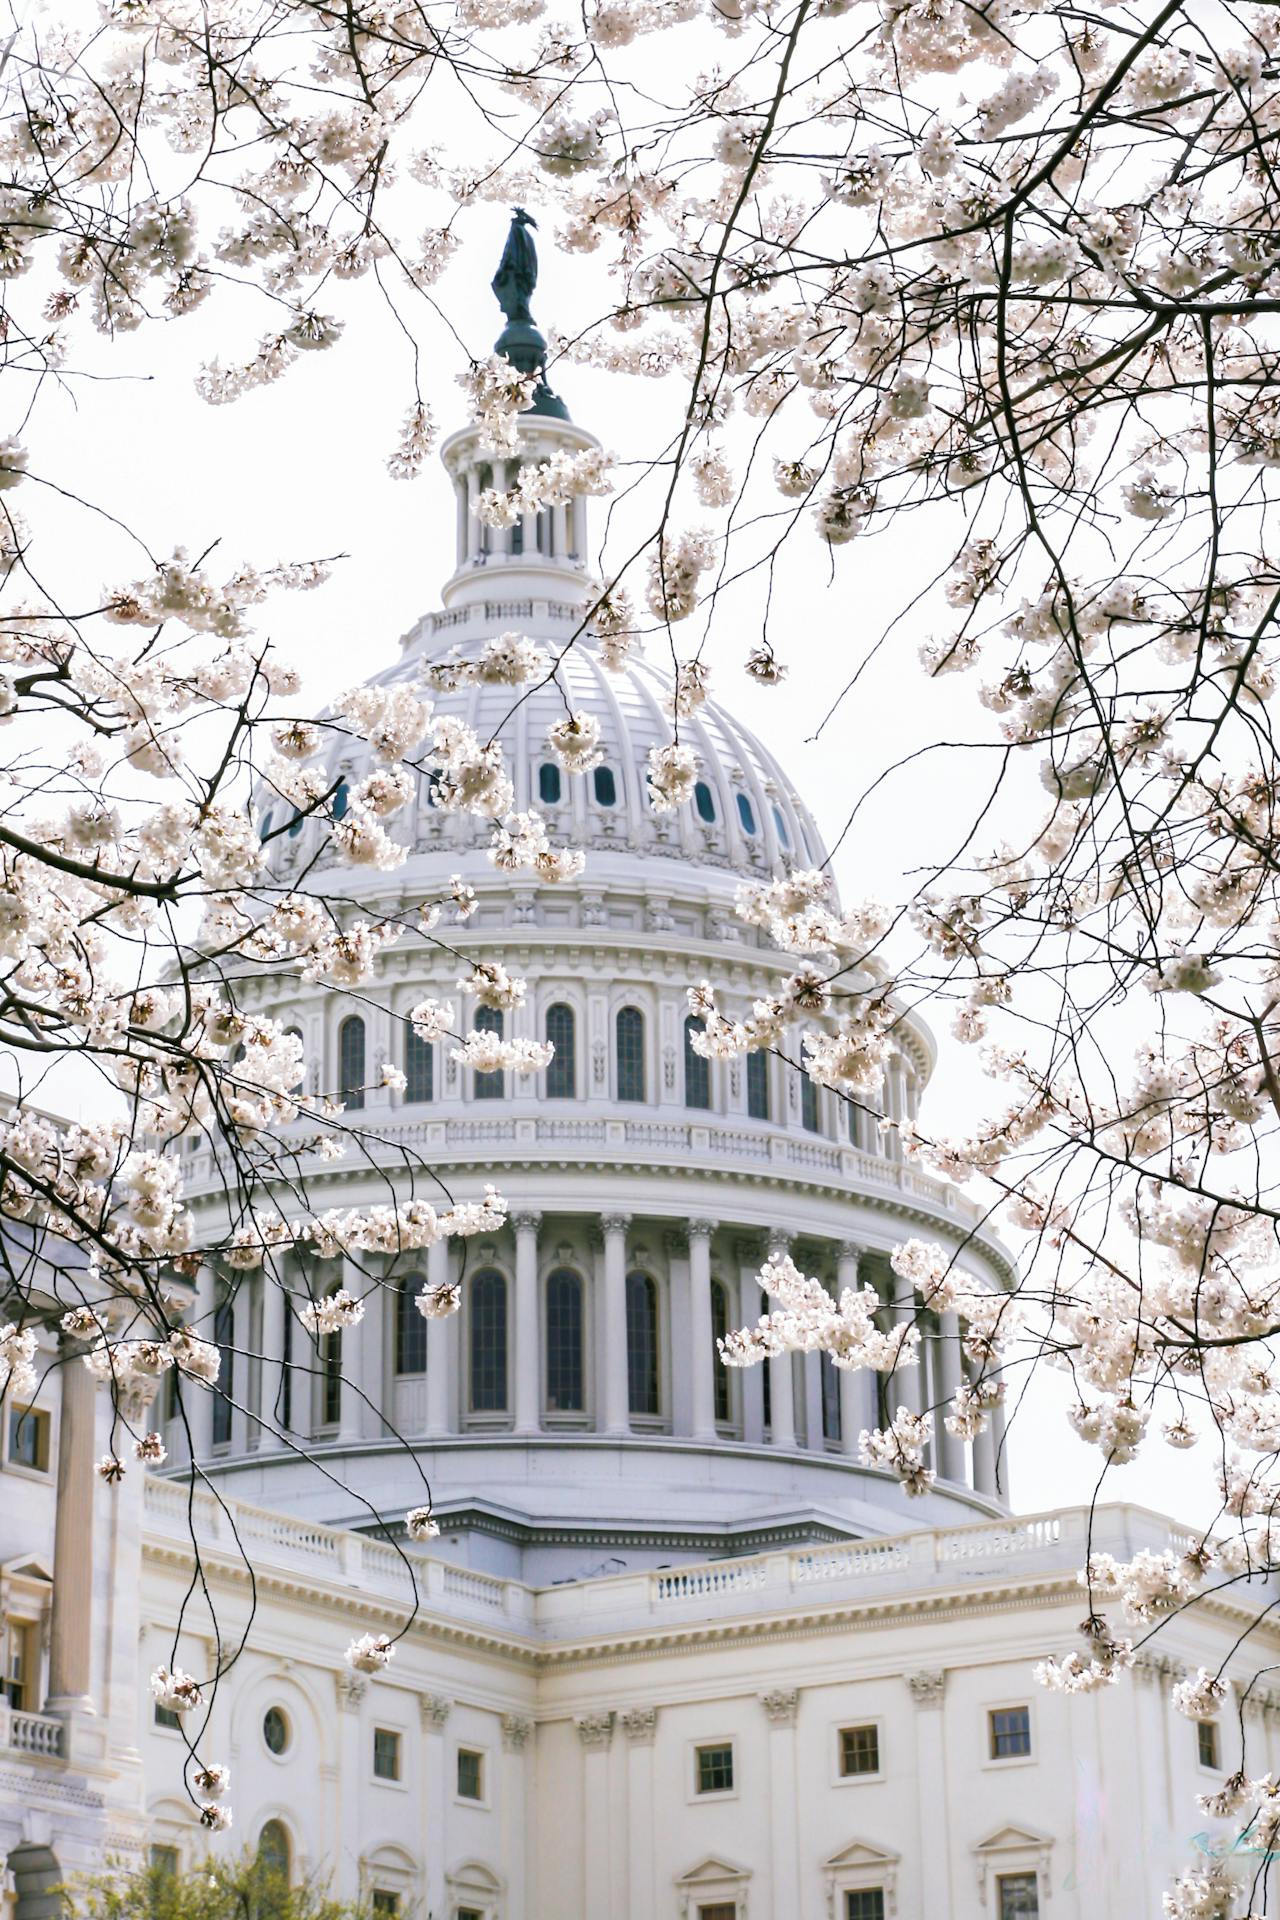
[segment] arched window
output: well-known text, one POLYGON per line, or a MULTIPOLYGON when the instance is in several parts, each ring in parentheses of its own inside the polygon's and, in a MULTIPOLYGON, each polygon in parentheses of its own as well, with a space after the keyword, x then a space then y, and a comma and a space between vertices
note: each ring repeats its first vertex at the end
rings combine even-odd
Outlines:
POLYGON ((361 1016, 353 1015, 343 1020, 339 1029, 340 1095, 347 1109, 363 1109, 365 1102, 365 1026, 361 1016))
POLYGON ((214 1391, 212 1427, 212 1441, 214 1445, 228 1444, 231 1437, 232 1415, 232 1400, 234 1392, 234 1364, 235 1320, 234 1303, 225 1299, 217 1308, 214 1319, 214 1342, 220 1352, 220 1364, 217 1383, 214 1391))
POLYGON ((560 767, 554 763, 542 763, 539 768, 538 783, 540 800, 543 805, 552 806, 559 804, 562 796, 562 780, 560 767))
POLYGON ((844 1103, 847 1117, 848 1136, 850 1143, 856 1147, 859 1146, 858 1107, 855 1101, 848 1098, 844 1103))
MULTIPOLYGON (((304 1043, 302 1029, 296 1025, 291 1025, 285 1029, 286 1037, 295 1038, 302 1046, 304 1043)), ((303 1062, 299 1069, 297 1079, 292 1084, 296 1087, 302 1085, 305 1078, 306 1069, 304 1056, 303 1062)))
POLYGON ((471 1281, 469 1293, 470 1343, 470 1397, 472 1410, 476 1412, 505 1412, 507 1404, 507 1284, 503 1274, 486 1269, 478 1272, 471 1281))
POLYGON ((417 1375, 425 1372, 427 1361, 427 1324, 415 1303, 425 1283, 423 1274, 419 1272, 407 1276, 398 1283, 396 1293, 395 1344, 395 1370, 398 1375, 417 1375))
POLYGON ((778 805, 773 805, 772 810, 773 820, 780 845, 785 848, 790 848, 790 837, 783 813, 778 805))
POLYGON ((611 808, 616 804, 617 795, 615 775, 607 765, 596 766, 593 775, 593 785, 596 802, 602 807, 611 808))
POLYGON ((649 1276, 635 1271, 626 1277, 626 1307, 629 1411, 633 1414, 658 1415, 659 1409, 658 1301, 656 1284, 649 1276))
MULTIPOLYGON (((762 1378, 762 1420, 765 1428, 771 1427, 772 1415, 771 1390, 772 1380, 772 1369, 770 1360, 766 1360, 759 1365, 762 1378)), ((763 1316, 773 1310, 773 1303, 762 1290, 760 1300, 760 1311, 763 1316)))
POLYGON ((737 809, 742 827, 748 835, 756 835, 757 827, 754 812, 749 799, 744 793, 739 792, 736 799, 737 809))
POLYGON ((295 812, 288 828, 288 837, 295 838, 301 833, 304 823, 305 815, 301 812, 295 812))
POLYGON ((715 1421, 726 1424, 731 1419, 730 1380, 728 1371, 721 1360, 717 1343, 726 1337, 730 1331, 728 1293, 722 1282, 712 1280, 710 1290, 712 1334, 713 1399, 715 1421))
POLYGON ((704 1023, 691 1015, 684 1021, 684 1081, 685 1101, 686 1107, 705 1110, 711 1108, 710 1062, 695 1050, 692 1043, 694 1035, 704 1031, 704 1023))
MULTIPOLYGON (((342 1360, 343 1336, 340 1330, 320 1336, 320 1348, 321 1424, 328 1426, 339 1425, 341 1414, 342 1360)), ((327 1297, 339 1291, 339 1283, 335 1281, 327 1291, 327 1297)))
POLYGON ((288 1834, 282 1822, 272 1818, 264 1824, 259 1835, 256 1859, 258 1868, 262 1871, 287 1881, 291 1872, 291 1847, 288 1834))
POLYGON ((436 806, 435 794, 441 780, 441 771, 437 768, 428 770, 423 783, 423 791, 427 806, 432 809, 436 806))
MULTIPOLYGON (((505 1090, 505 1074, 499 1070, 492 1072, 476 1072, 473 1077, 475 1099, 503 1099, 505 1090)), ((501 1010, 489 1008, 480 1008, 475 1017, 474 1026, 477 1031, 492 1033, 501 1039, 504 1029, 504 1017, 501 1010)))
POLYGON ((546 1094, 548 1098, 574 1098, 576 1091, 576 1023, 573 1009, 565 1003, 555 1003, 546 1012, 546 1040, 554 1046, 555 1052, 547 1069, 546 1094))
POLYGON ((770 1116, 768 1053, 757 1050, 748 1053, 746 1070, 748 1115, 754 1119, 768 1120, 770 1116))
POLYGON ((839 1441, 842 1435, 839 1374, 828 1352, 820 1352, 821 1380, 822 1428, 824 1440, 839 1441))
POLYGON ((269 810, 263 817, 260 824, 260 840, 265 842, 270 833, 273 819, 273 813, 269 810))
POLYGON ((339 820, 345 817, 349 807, 350 793, 348 780, 344 777, 339 780, 332 801, 332 810, 334 818, 339 820))
POLYGON ((616 1016, 617 1098, 621 1101, 642 1103, 645 1099, 644 1016, 638 1008, 624 1006, 616 1016))
POLYGON ((286 1299, 284 1320, 278 1412, 279 1424, 287 1432, 292 1426, 292 1375, 293 1313, 291 1302, 286 1299))
POLYGON ((801 1078, 801 1115, 803 1127, 808 1131, 815 1133, 820 1131, 818 1092, 817 1086, 807 1073, 801 1078))
POLYGON ((705 823, 712 824, 716 819, 716 809, 713 795, 710 786, 704 781, 697 781, 694 790, 694 803, 698 815, 705 823))
POLYGON ((547 1405, 549 1411, 582 1411, 584 1404, 584 1375, 583 1288, 580 1276, 571 1270, 555 1270, 548 1278, 546 1298, 546 1333, 547 1405))
POLYGON ((412 1025, 407 1024, 404 1057, 404 1069, 406 1080, 405 1099, 410 1102, 427 1102, 433 1100, 433 1046, 422 1040, 412 1025))

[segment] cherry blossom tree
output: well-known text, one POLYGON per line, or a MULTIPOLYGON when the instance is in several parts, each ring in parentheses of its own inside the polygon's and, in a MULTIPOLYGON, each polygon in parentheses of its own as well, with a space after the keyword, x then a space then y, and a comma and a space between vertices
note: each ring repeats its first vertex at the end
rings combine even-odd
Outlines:
MULTIPOLYGON (((627 476, 638 540, 610 532, 581 615, 615 668, 644 636, 672 659, 672 738, 649 757, 654 806, 682 805, 698 773, 681 725, 731 672, 774 685, 805 658, 771 586, 787 550, 808 550, 842 587, 905 539, 937 561, 887 629, 850 642, 849 687, 881 646, 912 647, 902 677, 968 674, 984 797, 966 824, 942 807, 932 868, 889 897, 837 910, 827 870, 785 872, 743 895, 741 914, 796 962, 779 998, 744 1009, 688 983, 708 1055, 772 1049, 872 1114, 897 1023, 918 1010, 980 1052, 991 1100, 963 1139, 893 1121, 910 1156, 978 1194, 1021 1246, 1018 1286, 985 1293, 950 1253, 911 1241, 893 1259, 906 1302, 960 1315, 971 1376, 952 1405, 899 1414, 863 1451, 920 1492, 937 1421, 970 1439, 1045 1366, 1071 1375, 1074 1424, 1107 1474, 1152 1446, 1212 1453, 1222 1511, 1193 1552, 1088 1564, 1085 1643, 1042 1677, 1070 1690, 1112 1685, 1164 1619, 1225 1584, 1269 1604, 1280 1452, 1275 1137, 1280 1108, 1280 968, 1272 702, 1280 570, 1270 498, 1279 457, 1280 17, 1244 0, 1147 0, 1089 10, 1065 0, 589 0, 347 1, 109 0, 89 28, 17 19, 6 43, 0 253, 10 434, 0 447, 2 709, 11 750, 0 830, 0 1029, 27 1096, 0 1141, 5 1219, 53 1248, 88 1364, 122 1390, 114 1478, 158 1445, 127 1422, 128 1383, 173 1368, 199 1392, 218 1366, 183 1284, 210 1251, 247 1270, 287 1245, 332 1254, 407 1249, 492 1227, 504 1201, 456 1207, 423 1165, 413 1198, 337 1218, 312 1206, 299 1151, 360 1151, 339 1097, 303 1095, 297 1041, 237 1008, 236 974, 251 963, 354 992, 407 931, 440 940, 472 903, 459 885, 402 922, 361 920, 317 866, 282 890, 269 876, 261 795, 321 821, 341 862, 395 868, 397 811, 429 770, 439 803, 491 821, 495 865, 571 883, 583 861, 514 805, 499 746, 433 714, 431 693, 357 689, 322 713, 254 626, 265 596, 320 586, 324 559, 258 555, 227 567, 185 549, 146 557, 122 525, 120 574, 83 608, 37 539, 41 490, 78 491, 41 459, 42 396, 116 339, 219 305, 226 349, 192 373, 211 406, 281 379, 352 329, 394 329, 415 366, 449 321, 434 290, 478 203, 527 203, 563 248, 598 258, 599 312, 550 354, 680 391, 677 425, 627 476), (239 1211, 226 1247, 193 1248, 176 1144, 196 1130, 224 1154, 239 1211), (116 1119, 59 1126, 37 1111, 42 1078, 73 1059, 117 1089, 116 1119), (372 744, 378 764, 340 816, 316 755, 336 729, 372 744), (720 611, 746 582, 759 618, 748 648, 720 611), (265 1206, 271 1176, 288 1177, 289 1213, 265 1206)), ((916 1364, 918 1328, 882 1329, 868 1293, 833 1298, 780 1257, 762 1271, 774 1310, 724 1343, 730 1365, 802 1348, 891 1376, 916 1364)), ((1280 1793, 1252 1773, 1238 1688, 1239 1767, 1207 1810, 1232 1817, 1262 1865, 1242 1898, 1264 1911, 1280 1793)), ((495 357, 462 367, 470 407, 494 450, 510 453, 536 376, 495 357)), ((594 454, 531 469, 480 503, 490 525, 617 480, 594 454)), ((429 1001, 413 1024, 480 1069, 535 1070, 545 1050, 499 1039, 429 1001)), ((432 408, 415 377, 387 439, 391 473, 411 481, 433 448, 432 408)), ((559 665, 518 633, 463 670, 522 690, 559 665)), ((13 1318, 0 1332, 0 1392, 29 1392, 35 1349, 12 1253, 13 1318)), ((1226 1915, 1240 1875, 1212 1862, 1169 1892, 1171 1917, 1226 1915)), ((589 716, 568 712, 549 743, 571 776, 599 753, 589 716)), ((319 1291, 299 1309, 317 1335, 359 1323, 361 1299, 319 1291)), ((501 967, 459 983, 476 1007, 516 1006, 524 986, 501 967)), ((189 1718, 209 1683, 161 1668, 156 1696, 189 1718)), ((1176 1703, 1196 1716, 1224 1709, 1223 1676, 1200 1674, 1176 1703)), ((217 1765, 191 1741, 190 1784, 218 1825, 217 1765)), ((376 1672, 395 1641, 361 1635, 348 1658, 376 1672)), ((853 861, 868 786, 844 796, 853 861)), ((408 1533, 432 1528, 428 1489, 408 1533)))

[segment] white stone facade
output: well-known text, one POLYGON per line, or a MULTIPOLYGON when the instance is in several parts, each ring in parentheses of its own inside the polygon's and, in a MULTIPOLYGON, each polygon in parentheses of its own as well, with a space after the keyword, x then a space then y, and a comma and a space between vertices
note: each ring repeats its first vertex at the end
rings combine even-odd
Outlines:
MULTIPOLYGON (((971 1271, 1005 1284, 1010 1260, 963 1195, 904 1166, 892 1136, 778 1059, 699 1065, 685 1042, 686 987, 706 977, 731 1009, 746 1008, 793 969, 733 915, 737 887, 822 854, 804 803, 766 748, 710 704, 681 730, 701 756, 702 792, 677 814, 655 814, 643 792, 647 748, 668 737, 665 676, 642 661, 613 676, 585 644, 511 713, 511 688, 470 685, 439 703, 504 744, 517 796, 590 857, 582 882, 551 889, 495 873, 476 822, 432 806, 429 770, 396 830, 414 849, 401 872, 337 876, 355 912, 412 912, 461 872, 480 902, 445 950, 416 938, 389 949, 359 1006, 283 975, 239 980, 240 1003, 299 1027, 311 1089, 346 1089, 360 1136, 345 1163, 306 1166, 313 1197, 335 1207, 501 1189, 511 1217, 488 1241, 435 1245, 425 1261, 291 1264, 272 1276, 204 1270, 191 1317, 224 1345, 223 1397, 157 1403, 172 1465, 109 1490, 91 1476, 110 1413, 74 1357, 42 1387, 48 1447, 25 1465, 6 1434, 0 1460, 0 1607, 26 1666, 19 1709, 0 1706, 0 1846, 22 1920, 44 1920, 51 1877, 114 1851, 192 1863, 207 1845, 183 1785, 183 1741, 153 1716, 144 1677, 162 1659, 211 1676, 251 1624, 244 1650, 219 1680, 201 1756, 230 1763, 236 1826, 216 1847, 248 1846, 417 1920, 1126 1920, 1157 1910, 1159 1888, 1192 1846, 1194 1792, 1217 1777, 1193 1727, 1167 1713, 1167 1663, 1098 1696, 1067 1700, 1034 1688, 1032 1662, 1076 1645, 1083 1515, 1008 1516, 1001 1427, 970 1448, 938 1434, 931 1493, 909 1504, 891 1476, 858 1465, 858 1435, 889 1407, 946 1401, 960 1378, 958 1327, 924 1321, 923 1366, 883 1384, 790 1356, 738 1374, 718 1367, 714 1336, 759 1314, 758 1265, 778 1245, 833 1287, 875 1285, 886 1320, 918 1311, 887 1266, 891 1247, 914 1234, 944 1241, 971 1271), (534 1081, 485 1088, 438 1047, 411 1057, 406 1012, 427 995, 455 998, 462 964, 497 957, 530 984, 509 1032, 559 1040, 558 1063, 534 1081), (567 703, 600 719, 606 777, 558 775, 542 742, 567 703), (339 1354, 302 1334, 299 1302, 339 1280, 366 1298, 366 1318, 339 1354), (405 1628, 387 1675, 353 1679, 341 1657, 354 1633, 405 1628), (430 1553, 406 1552, 401 1521, 429 1481, 444 1532, 430 1553), (462 1312, 424 1325, 411 1303, 423 1279, 462 1282, 462 1312), (187 1420, 207 1492, 185 1482, 187 1420), (387 1061, 411 1075, 405 1096, 379 1087, 387 1061)), ((417 624, 385 682, 516 626, 558 653, 579 618, 586 502, 489 536, 472 513, 484 461, 470 430, 444 447, 457 505, 457 564, 440 611, 417 624)), ((882 1109, 890 1121, 914 1114, 934 1064, 929 1033, 907 1016, 897 1025, 882 1109)), ((1215 1666, 1243 1622, 1229 1595, 1162 1634, 1165 1661, 1215 1666)), ((236 1198, 204 1143, 185 1148, 188 1195, 206 1241, 225 1225, 236 1198)), ((1123 1507, 1103 1516, 1093 1544, 1122 1556, 1177 1536, 1159 1517, 1123 1507)), ((593 442, 571 422, 526 419, 525 457, 593 442)), ((317 852, 308 823, 273 842, 273 869, 284 882, 317 852)), ((1251 1720, 1254 1770, 1280 1765, 1269 1711, 1251 1720)), ((335 746, 331 773, 357 776, 363 757, 335 746)))

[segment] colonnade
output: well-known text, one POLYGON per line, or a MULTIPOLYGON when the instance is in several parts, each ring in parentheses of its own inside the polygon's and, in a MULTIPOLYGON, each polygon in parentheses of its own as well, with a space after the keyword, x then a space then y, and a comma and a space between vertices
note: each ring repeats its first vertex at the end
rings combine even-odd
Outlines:
POLYGON ((384 1438, 389 1431, 439 1440, 506 1432, 529 1437, 584 1432, 620 1438, 666 1436, 702 1444, 725 1442, 857 1459, 861 1431, 884 1424, 901 1407, 938 1409, 928 1462, 941 1479, 995 1495, 1002 1430, 998 1420, 971 1447, 948 1432, 941 1414, 967 1373, 956 1315, 921 1319, 920 1363, 887 1376, 836 1369, 819 1353, 779 1356, 752 1368, 730 1370, 717 1402, 716 1328, 752 1325, 768 1307, 757 1278, 764 1255, 789 1249, 804 1271, 822 1278, 834 1294, 870 1284, 880 1293, 883 1326, 918 1319, 921 1304, 890 1269, 886 1252, 812 1235, 791 1238, 695 1215, 678 1221, 623 1213, 546 1213, 516 1205, 503 1231, 479 1243, 437 1242, 414 1267, 402 1257, 389 1284, 382 1284, 380 1262, 317 1261, 310 1276, 202 1275, 196 1312, 207 1336, 225 1288, 235 1318, 223 1362, 231 1410, 214 1439, 212 1395, 195 1397, 196 1452, 238 1454, 297 1441, 350 1443, 384 1438), (581 1404, 567 1411, 548 1397, 548 1275, 567 1272, 580 1279, 581 1404), (310 1288, 328 1290, 340 1283, 365 1302, 364 1320, 344 1336, 341 1364, 326 1394, 324 1350, 305 1333, 295 1318, 310 1288), (656 1404, 640 1411, 630 1403, 628 1284, 638 1278, 652 1281, 656 1306, 656 1404), (438 1289, 461 1278, 462 1311, 425 1324, 425 1366, 401 1367, 395 1323, 399 1287, 438 1289), (493 1404, 477 1404, 472 1393, 477 1342, 488 1337, 472 1315, 468 1283, 481 1273, 501 1278, 501 1333, 489 1363, 506 1385, 493 1404))

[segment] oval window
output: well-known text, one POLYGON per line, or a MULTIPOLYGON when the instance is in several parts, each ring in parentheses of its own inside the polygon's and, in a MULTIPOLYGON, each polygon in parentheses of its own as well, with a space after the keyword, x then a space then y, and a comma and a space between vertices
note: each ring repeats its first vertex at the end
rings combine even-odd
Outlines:
POLYGON ((300 812, 296 812, 289 826, 288 831, 289 837, 296 837, 301 832, 304 822, 304 815, 300 812))
POLYGON ((269 810, 263 817, 260 826, 260 840, 265 842, 269 835, 271 830, 273 815, 269 810))
POLYGON ((289 1722, 282 1709, 272 1706, 264 1716, 262 1729, 264 1741, 269 1751, 277 1756, 283 1754, 289 1746, 289 1722))
POLYGON ((349 805, 349 786, 347 781, 344 777, 339 782, 332 801, 332 810, 335 819, 341 819, 346 815, 349 805))
POLYGON ((755 816, 749 798, 744 794, 740 792, 737 796, 737 809, 743 829, 749 835, 755 835, 757 831, 755 816))
POLYGON ((772 808, 773 818, 779 842, 784 847, 790 847, 790 838, 784 816, 780 808, 776 805, 772 808))
POLYGON ((616 804, 616 781, 612 770, 606 766, 600 766, 595 769, 593 778, 595 799, 600 806, 610 808, 616 804))
POLYGON ((694 798, 697 815, 708 824, 714 823, 717 817, 714 799, 709 785, 703 781, 697 781, 694 790, 694 798))
POLYGON ((562 789, 561 772, 555 763, 543 763, 539 769, 538 783, 540 800, 545 805, 551 806, 560 803, 562 789))

